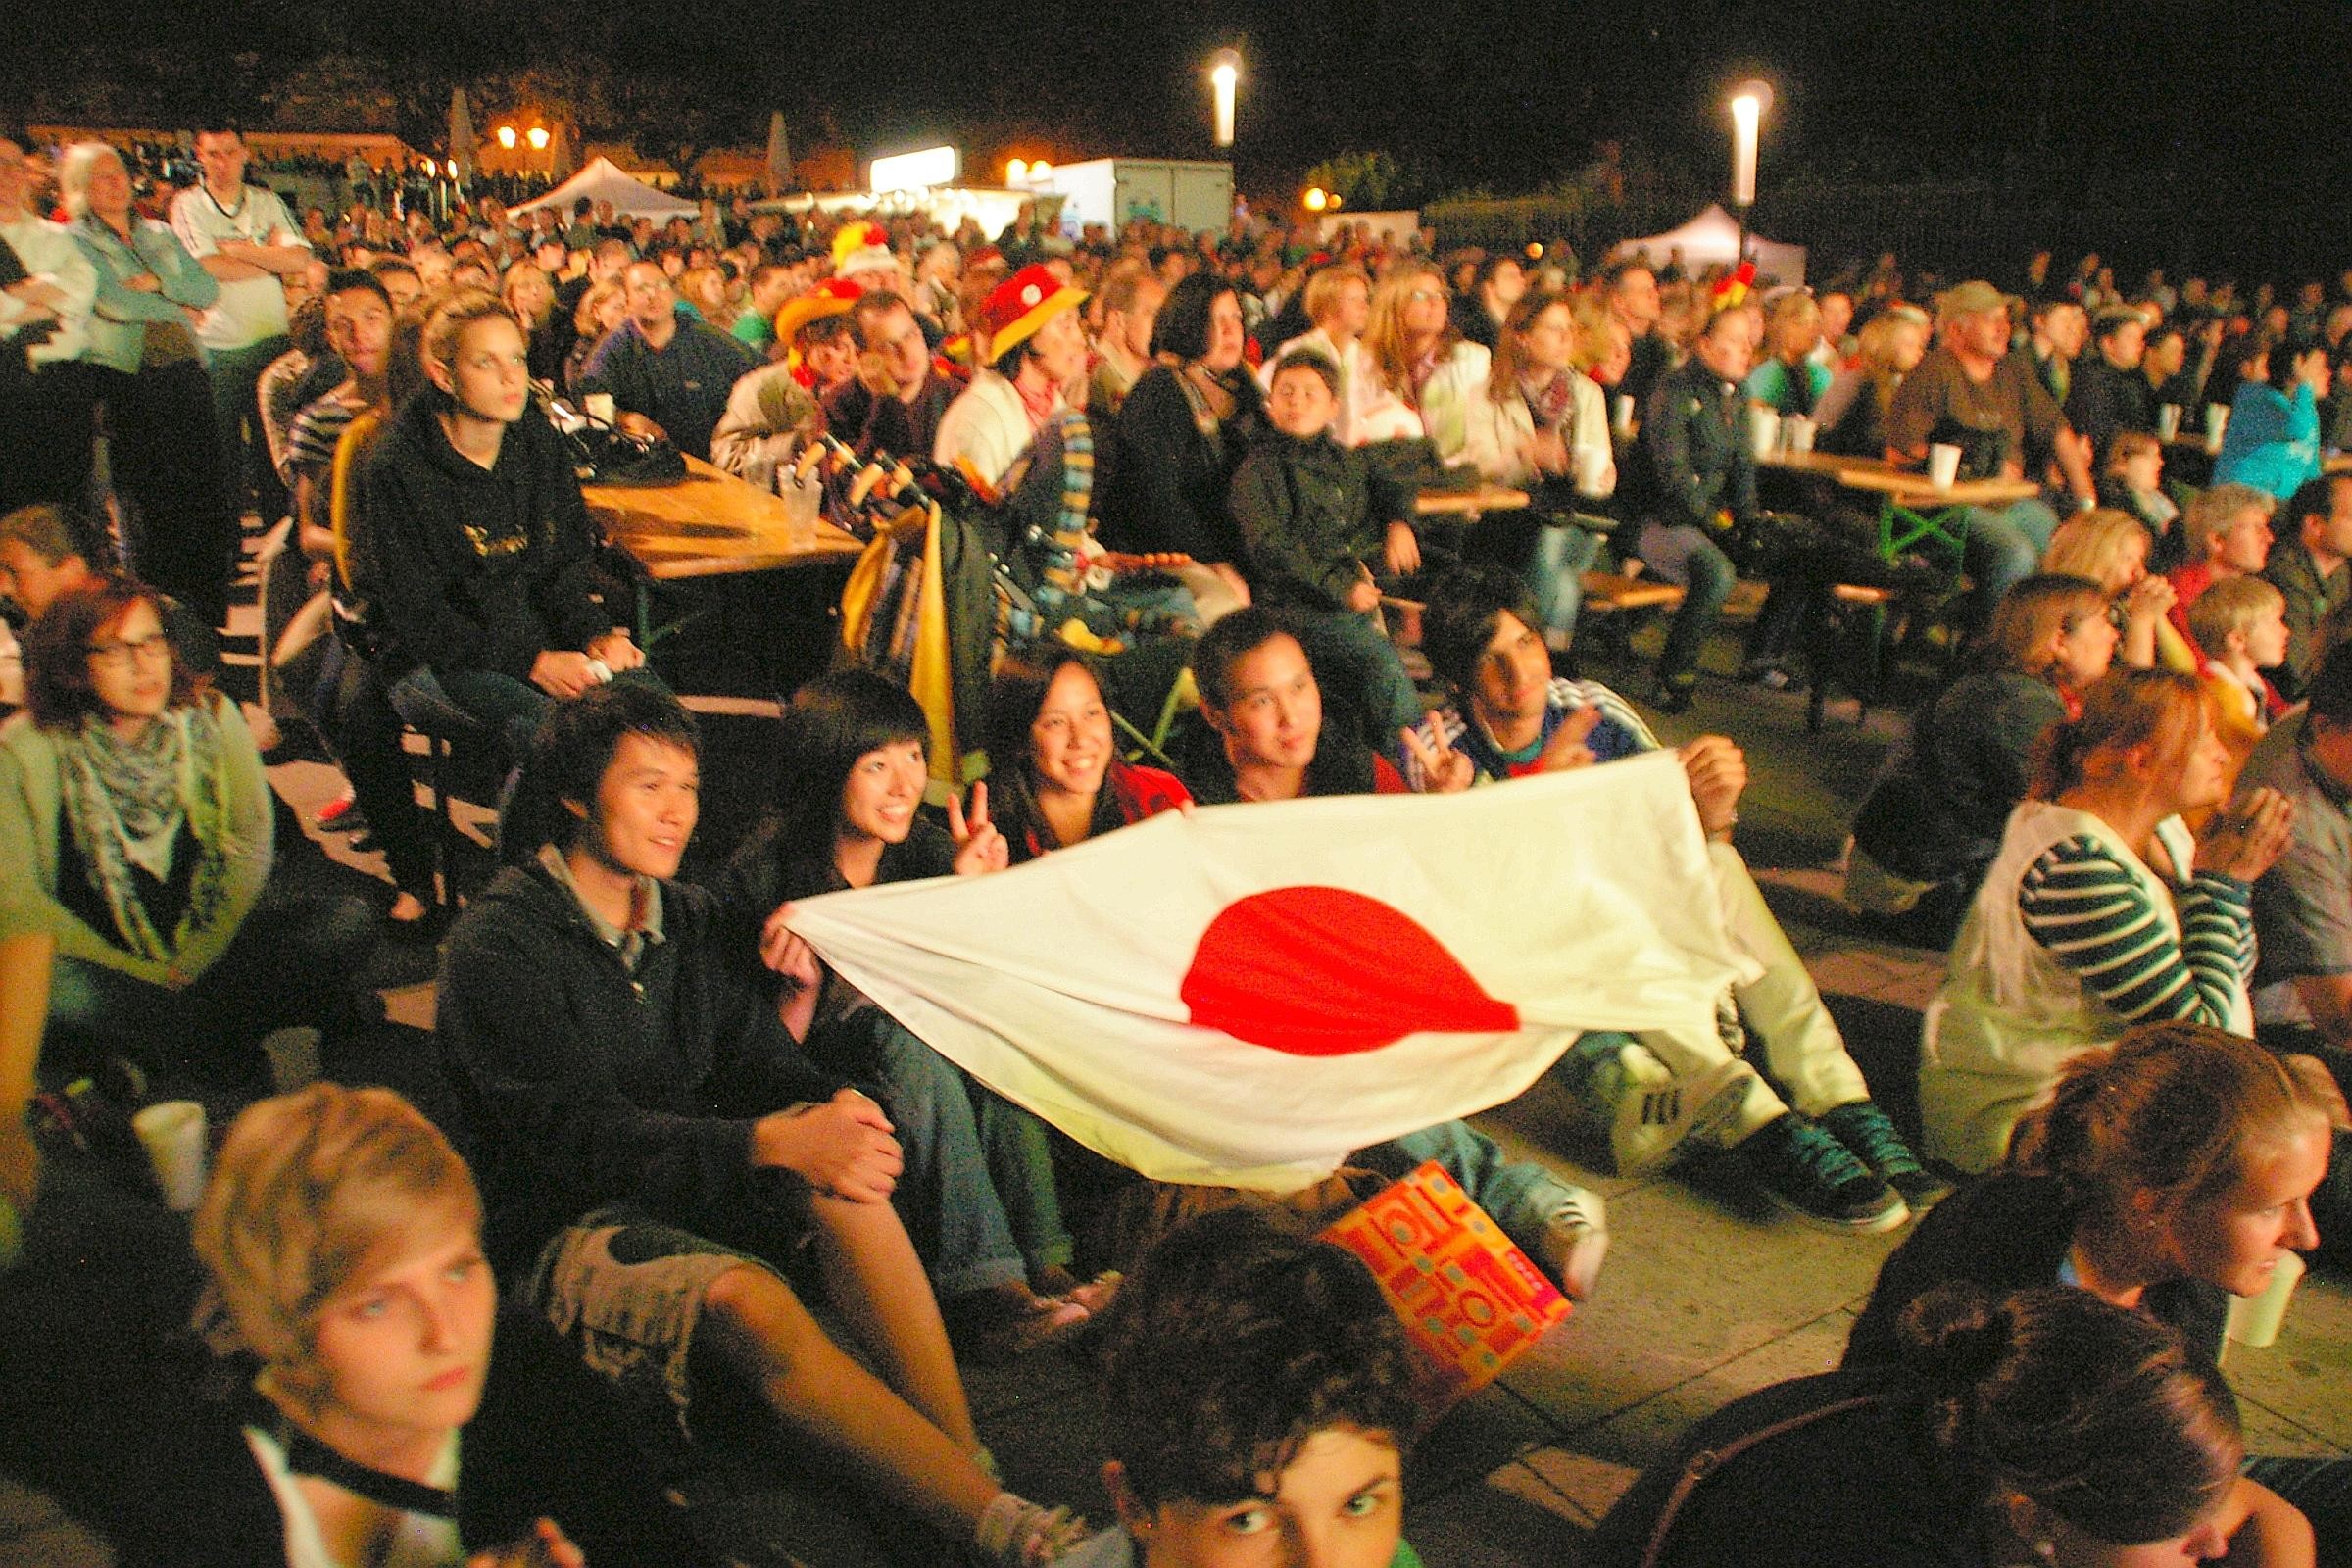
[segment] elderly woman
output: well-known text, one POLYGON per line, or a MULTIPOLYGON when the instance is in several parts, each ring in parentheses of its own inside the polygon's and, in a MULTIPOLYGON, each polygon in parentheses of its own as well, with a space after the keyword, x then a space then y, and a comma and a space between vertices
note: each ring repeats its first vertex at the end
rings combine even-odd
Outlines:
POLYGON ((186 251, 169 226, 137 215, 128 174, 119 153, 92 141, 67 150, 58 176, 75 239, 97 272, 97 297, 84 359, 93 366, 108 431, 112 481, 125 508, 124 538, 126 561, 142 577, 219 626, 224 621, 240 531, 213 414, 212 391, 192 322, 218 298, 219 284, 186 251))
POLYGON ((372 910, 351 896, 302 894, 272 876, 272 805, 257 749, 234 704, 205 686, 172 654, 152 589, 118 575, 61 597, 26 633, 27 710, 0 729, 0 932, 46 932, 58 943, 48 1030, 51 1042, 141 1056, 160 1065, 238 1082, 258 1063, 251 1047, 275 1026, 348 1023, 355 1014, 355 980, 376 934, 372 910))

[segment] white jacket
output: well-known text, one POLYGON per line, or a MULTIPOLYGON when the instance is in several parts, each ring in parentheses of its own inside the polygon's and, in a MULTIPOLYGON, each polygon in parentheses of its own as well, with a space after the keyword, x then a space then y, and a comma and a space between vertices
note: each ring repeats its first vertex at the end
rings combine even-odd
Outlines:
POLYGON ((988 485, 995 486, 1035 441, 1036 431, 1021 397, 1010 381, 992 370, 982 370, 943 413, 935 441, 934 460, 946 467, 956 467, 959 458, 970 471, 988 485))
POLYGON ((1287 343, 1257 370, 1261 388, 1270 394, 1276 369, 1283 357, 1299 347, 1316 350, 1339 366, 1339 404, 1332 427, 1333 438, 1343 447, 1356 447, 1375 441, 1417 438, 1426 434, 1422 416, 1385 386, 1360 337, 1341 355, 1326 330, 1318 327, 1287 343))
MULTIPOLYGON (((1496 404, 1483 384, 1465 408, 1465 450, 1468 460, 1484 477, 1501 485, 1522 486, 1538 476, 1524 453, 1534 436, 1533 416, 1524 397, 1510 396, 1496 404)), ((1562 425, 1570 456, 1570 475, 1581 476, 1590 468, 1595 482, 1576 484, 1578 494, 1599 501, 1613 494, 1617 480, 1604 395, 1598 385, 1581 373, 1570 372, 1571 408, 1562 425)))

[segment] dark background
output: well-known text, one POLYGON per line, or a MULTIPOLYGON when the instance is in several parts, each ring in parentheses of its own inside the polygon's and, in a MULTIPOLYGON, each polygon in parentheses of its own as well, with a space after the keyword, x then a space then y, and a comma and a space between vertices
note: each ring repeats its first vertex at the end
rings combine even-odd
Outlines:
POLYGON ((780 108, 799 151, 845 142, 862 165, 874 153, 956 141, 969 169, 1033 156, 1209 156, 1206 65, 1219 47, 1245 56, 1236 172, 1261 204, 1294 202, 1309 168, 1344 150, 1385 150, 1400 163, 1400 195, 1421 202, 1470 190, 1509 196, 1544 189, 1587 169, 1604 144, 1619 143, 1630 193, 1615 222, 1685 215, 1728 179, 1728 84, 1753 74, 1776 83, 1779 101, 1766 124, 1758 227, 1840 256, 1881 243, 1958 268, 2016 270, 2021 246, 2098 247, 2132 278, 2152 262, 2295 276, 2352 262, 2352 5, 2343 0, 1617 0, 1497 7, 1451 0, 1014 7, 934 1, 816 8, 771 0, 383 0, 371 5, 7 1, 18 22, 0 82, 24 118, 114 119, 143 106, 167 123, 225 109, 266 124, 399 129, 423 144, 437 142, 450 86, 540 67, 600 74, 599 130, 647 130, 664 120, 701 144, 760 144, 770 110, 780 108), (365 95, 333 90, 336 71, 382 85, 396 124, 328 126, 318 117, 365 95), (263 101, 308 62, 327 61, 325 100, 279 105, 263 101))

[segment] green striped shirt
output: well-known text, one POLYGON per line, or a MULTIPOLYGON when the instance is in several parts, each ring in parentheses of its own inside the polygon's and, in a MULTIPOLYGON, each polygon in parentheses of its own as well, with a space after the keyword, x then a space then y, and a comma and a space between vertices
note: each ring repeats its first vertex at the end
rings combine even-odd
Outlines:
POLYGON ((2020 883, 2019 906, 2027 930, 2045 950, 2125 1021, 2172 1020, 2230 1028, 2235 1000, 2253 971, 2255 949, 2248 885, 2225 874, 2201 871, 2176 897, 2180 932, 2179 939, 2149 899, 2145 882, 2086 833, 2060 842, 2035 860, 2020 883))

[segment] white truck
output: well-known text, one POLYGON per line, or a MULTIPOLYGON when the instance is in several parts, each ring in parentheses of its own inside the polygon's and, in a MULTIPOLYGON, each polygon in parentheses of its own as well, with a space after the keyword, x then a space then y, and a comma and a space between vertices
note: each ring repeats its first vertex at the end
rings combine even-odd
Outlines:
POLYGON ((1061 228, 1074 238, 1087 223, 1100 223, 1114 231, 1130 220, 1141 218, 1193 230, 1224 231, 1233 212, 1233 172, 1231 163, 1214 161, 1104 158, 1054 167, 1050 175, 1033 188, 1062 194, 1061 228))

